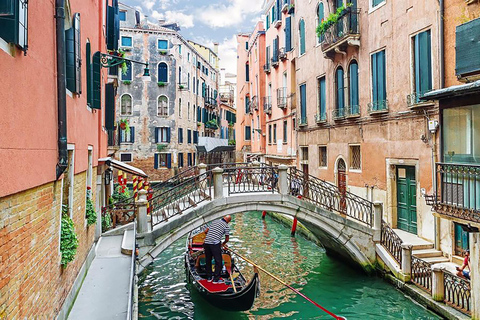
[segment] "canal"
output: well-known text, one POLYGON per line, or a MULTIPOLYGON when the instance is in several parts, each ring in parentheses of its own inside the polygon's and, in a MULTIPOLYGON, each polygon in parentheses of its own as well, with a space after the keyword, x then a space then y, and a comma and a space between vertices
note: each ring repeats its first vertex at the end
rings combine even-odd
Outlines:
MULTIPOLYGON (((327 309, 350 320, 355 319, 442 319, 416 303, 389 284, 377 277, 367 275, 327 255, 322 247, 298 234, 295 238, 290 237, 290 229, 268 216, 262 222, 261 214, 253 212, 235 216, 231 224, 231 235, 230 246, 243 253, 252 260, 294 287, 327 309)), ((142 273, 139 280, 139 319, 226 319, 230 320, 243 319, 333 319, 322 311, 261 272, 261 293, 251 310, 244 312, 226 312, 212 306, 202 299, 192 286, 187 284, 184 263, 185 239, 181 239, 173 244, 142 273)), ((244 264, 248 276, 253 272, 252 267, 244 264)))

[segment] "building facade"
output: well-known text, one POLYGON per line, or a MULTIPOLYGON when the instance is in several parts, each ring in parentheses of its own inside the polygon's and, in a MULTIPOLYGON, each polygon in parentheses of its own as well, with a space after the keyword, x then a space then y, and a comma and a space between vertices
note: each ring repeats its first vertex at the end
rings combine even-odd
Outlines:
POLYGON ((114 39, 118 34, 112 19, 106 18, 106 11, 115 15, 118 9, 115 1, 85 3, 78 0, 39 2, 8 0, 0 4, 0 73, 5 76, 0 93, 3 116, 0 122, 5 131, 0 140, 0 150, 3 160, 0 166, 2 177, 0 196, 0 318, 10 319, 55 318, 64 319, 76 294, 74 284, 82 280, 82 265, 87 268, 94 254, 94 240, 100 233, 100 207, 105 204, 105 193, 99 159, 107 156, 106 112, 104 106, 112 101, 105 101, 106 74, 100 67, 100 53, 106 53, 106 49, 115 50, 108 38, 114 39), (73 261, 62 265, 62 216, 73 220, 74 230, 79 243, 73 261), (97 223, 87 224, 87 201, 93 202, 97 215, 97 223), (103 36, 102 30, 107 30, 107 37, 103 36))
POLYGON ((219 136, 218 124, 219 110, 217 101, 218 91, 217 79, 219 75, 214 63, 211 63, 177 32, 176 25, 154 25, 145 21, 140 21, 140 15, 133 8, 120 4, 120 49, 125 52, 125 57, 135 60, 149 61, 151 81, 147 82, 143 80, 143 68, 135 65, 127 66, 126 70, 118 70, 118 80, 117 129, 111 132, 113 146, 119 159, 128 162, 144 171, 151 181, 162 181, 174 175, 179 170, 195 165, 197 162, 195 146, 200 136, 219 136), (129 131, 119 128, 121 122, 128 122, 129 131))

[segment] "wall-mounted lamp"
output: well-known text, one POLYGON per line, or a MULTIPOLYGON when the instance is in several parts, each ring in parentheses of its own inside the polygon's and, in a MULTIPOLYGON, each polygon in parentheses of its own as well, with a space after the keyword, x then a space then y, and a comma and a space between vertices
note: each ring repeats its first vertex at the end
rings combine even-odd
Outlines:
POLYGON ((112 179, 113 173, 111 169, 106 169, 104 173, 104 177, 105 185, 109 185, 112 179))
POLYGON ((125 58, 121 56, 103 53, 100 53, 101 58, 100 59, 102 67, 108 68, 118 66, 126 62, 134 63, 143 65, 145 66, 144 71, 142 78, 143 81, 149 81, 151 80, 148 61, 144 62, 142 62, 125 58))

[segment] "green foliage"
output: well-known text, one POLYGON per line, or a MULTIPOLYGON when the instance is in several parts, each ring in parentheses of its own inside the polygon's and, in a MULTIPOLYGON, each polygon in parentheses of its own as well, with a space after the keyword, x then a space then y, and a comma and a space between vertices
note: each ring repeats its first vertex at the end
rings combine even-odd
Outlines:
POLYGON ((105 211, 104 211, 102 215, 102 232, 104 232, 111 228, 112 224, 112 222, 110 214, 105 211))
POLYGON ((320 37, 324 35, 329 28, 337 23, 340 18, 344 16, 347 12, 348 8, 352 6, 352 3, 347 3, 345 7, 345 5, 338 8, 337 8, 336 12, 330 14, 327 18, 322 20, 316 29, 317 36, 320 37))
POLYGON ((61 234, 60 243, 60 251, 62 256, 61 261, 61 266, 66 267, 68 263, 74 260, 79 242, 77 236, 75 232, 75 227, 73 222, 69 215, 68 211, 68 206, 64 205, 62 207, 61 234))
POLYGON ((157 83, 159 87, 163 87, 167 84, 164 82, 160 81, 158 82, 157 83))
POLYGON ((159 50, 159 53, 162 55, 166 55, 167 53, 167 51, 165 50, 159 50))
POLYGON ((233 122, 229 122, 228 126, 230 127, 234 127, 234 123, 233 122))
POLYGON ((120 129, 121 128, 123 123, 124 129, 121 130, 125 130, 127 134, 130 132, 130 128, 128 119, 121 119, 119 122, 120 129))
POLYGON ((118 185, 120 186, 117 186, 113 194, 112 195, 112 199, 113 203, 122 202, 124 202, 131 197, 130 194, 129 189, 127 188, 125 188, 125 192, 121 193, 122 186, 118 185))
POLYGON ((181 90, 185 88, 185 86, 183 85, 179 85, 179 89, 181 90))
POLYGON ((87 191, 86 208, 86 213, 87 225, 91 225, 96 223, 97 215, 93 202, 91 198, 91 192, 90 187, 87 187, 87 191))
POLYGON ((236 144, 236 141, 234 140, 229 140, 228 143, 228 145, 233 146, 237 145, 236 144))
POLYGON ((215 130, 218 129, 218 123, 216 119, 212 119, 208 121, 207 121, 206 125, 205 123, 206 128, 215 129, 215 130))
POLYGON ((126 85, 130 85, 131 83, 132 82, 128 80, 125 80, 121 82, 126 85))
POLYGON ((167 146, 167 144, 157 144, 157 151, 161 151, 165 149, 167 146))

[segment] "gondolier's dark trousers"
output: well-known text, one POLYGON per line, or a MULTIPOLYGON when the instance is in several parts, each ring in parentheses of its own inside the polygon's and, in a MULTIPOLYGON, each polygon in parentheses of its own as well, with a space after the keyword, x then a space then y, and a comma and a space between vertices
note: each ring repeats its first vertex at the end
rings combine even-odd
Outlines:
POLYGON ((218 280, 220 278, 222 267, 222 254, 221 243, 217 243, 219 244, 204 244, 205 253, 206 261, 206 270, 207 278, 210 278, 212 275, 212 256, 214 257, 215 261, 215 263, 214 280, 218 280))

